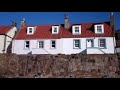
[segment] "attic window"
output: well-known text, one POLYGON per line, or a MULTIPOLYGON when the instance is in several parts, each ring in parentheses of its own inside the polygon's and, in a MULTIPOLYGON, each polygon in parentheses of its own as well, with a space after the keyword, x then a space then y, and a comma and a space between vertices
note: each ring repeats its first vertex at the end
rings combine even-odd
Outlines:
POLYGON ((99 25, 95 25, 95 33, 100 34, 104 33, 104 28, 103 24, 97 24, 99 25))
POLYGON ((79 27, 75 27, 75 33, 79 33, 79 27))
POLYGON ((34 27, 27 27, 27 34, 33 34, 34 32, 34 27))
POLYGON ((78 34, 76 35, 81 34, 81 25, 75 25, 73 26, 72 27, 72 33, 74 34, 78 34))
POLYGON ((55 34, 57 32, 57 28, 55 26, 54 30, 55 34))
POLYGON ((52 26, 52 34, 58 34, 59 32, 59 26, 52 26))
POLYGON ((31 27, 30 29, 29 27, 29 33, 32 33, 33 32, 31 27))
POLYGON ((97 26, 97 32, 102 32, 102 26, 97 26))

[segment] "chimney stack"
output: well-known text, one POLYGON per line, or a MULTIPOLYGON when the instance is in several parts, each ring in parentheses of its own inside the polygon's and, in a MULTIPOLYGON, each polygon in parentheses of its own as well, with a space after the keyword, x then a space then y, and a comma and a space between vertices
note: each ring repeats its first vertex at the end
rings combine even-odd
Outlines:
POLYGON ((25 19, 24 17, 21 21, 21 27, 25 26, 25 19))
POLYGON ((110 27, 111 25, 114 30, 114 13, 112 12, 110 12, 110 27))
POLYGON ((69 22, 68 14, 67 16, 65 13, 65 17, 64 26, 65 29, 68 29, 70 25, 69 22))

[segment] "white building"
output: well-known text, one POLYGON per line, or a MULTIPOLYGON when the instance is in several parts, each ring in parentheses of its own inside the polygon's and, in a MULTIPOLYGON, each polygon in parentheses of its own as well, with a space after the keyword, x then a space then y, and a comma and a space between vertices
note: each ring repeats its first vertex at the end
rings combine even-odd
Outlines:
POLYGON ((68 22, 68 17, 65 17, 65 24, 53 25, 39 25, 31 26, 23 25, 18 32, 12 44, 12 53, 21 54, 26 54, 30 53, 35 54, 74 54, 78 53, 95 54, 114 54, 115 52, 115 37, 114 39, 113 34, 112 27, 110 26, 110 22, 89 23, 85 23, 71 24, 68 22))
POLYGON ((17 30, 17 28, 16 27, 11 25, 12 26, 0 26, 0 53, 11 53, 12 52, 11 48, 12 50, 12 41, 15 35, 15 33, 17 30))

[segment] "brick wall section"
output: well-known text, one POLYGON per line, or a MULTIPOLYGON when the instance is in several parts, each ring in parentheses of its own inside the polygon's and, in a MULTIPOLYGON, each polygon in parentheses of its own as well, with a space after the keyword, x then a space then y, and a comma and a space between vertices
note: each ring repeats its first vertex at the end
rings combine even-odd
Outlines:
POLYGON ((24 55, 6 54, 0 54, 0 76, 3 77, 9 77, 7 78, 13 77, 17 77, 22 78, 20 77, 34 78, 32 77, 39 78, 92 78, 100 78, 115 77, 119 77, 119 63, 117 55, 85 55, 81 54, 71 55, 24 55))

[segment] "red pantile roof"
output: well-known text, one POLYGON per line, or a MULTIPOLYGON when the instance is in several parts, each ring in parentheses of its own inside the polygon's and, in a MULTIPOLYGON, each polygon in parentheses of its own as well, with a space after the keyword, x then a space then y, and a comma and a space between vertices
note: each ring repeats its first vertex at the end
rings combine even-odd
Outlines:
POLYGON ((100 23, 83 23, 78 25, 81 25, 81 34, 79 35, 73 35, 72 32, 72 26, 75 24, 71 24, 69 29, 67 30, 66 30, 61 23, 60 27, 59 34, 53 34, 51 33, 52 25, 37 25, 37 27, 33 35, 27 35, 26 30, 27 30, 27 26, 21 28, 17 34, 15 38, 16 39, 52 39, 67 38, 73 38, 88 37, 109 37, 113 36, 112 28, 111 27, 109 22, 104 22, 100 23), (94 29, 94 25, 96 24, 104 24, 104 34, 95 34, 94 29), (89 29, 91 30, 86 30, 89 29))
POLYGON ((0 34, 6 34, 12 27, 13 26, 0 26, 0 34))

